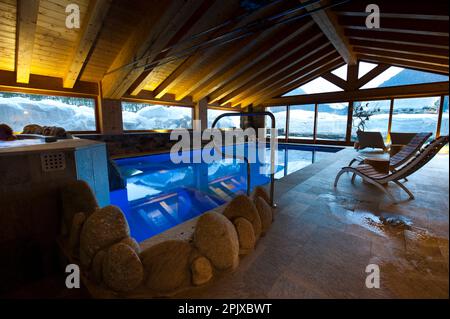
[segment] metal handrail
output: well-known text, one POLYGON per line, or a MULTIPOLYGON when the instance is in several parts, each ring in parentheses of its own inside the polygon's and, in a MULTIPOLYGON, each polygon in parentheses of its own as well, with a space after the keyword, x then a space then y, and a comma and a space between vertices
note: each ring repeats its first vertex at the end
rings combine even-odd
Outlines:
MULTIPOLYGON (((276 125, 275 117, 272 113, 267 111, 257 112, 247 113, 243 112, 237 113, 224 113, 220 115, 214 120, 210 129, 214 129, 217 122, 221 119, 225 117, 230 117, 237 116, 241 117, 246 116, 250 117, 257 116, 269 116, 271 119, 271 125, 272 133, 270 137, 271 162, 270 179, 271 177, 270 186, 270 205, 275 208, 274 199, 275 170, 275 161, 274 163, 275 150, 273 146, 275 139, 273 132, 275 131, 276 125)), ((247 166, 247 195, 250 196, 250 173, 251 169, 249 161, 245 156, 239 157, 228 156, 221 151, 216 145, 213 136, 213 145, 215 150, 221 155, 225 157, 233 158, 237 158, 245 161, 247 166)))

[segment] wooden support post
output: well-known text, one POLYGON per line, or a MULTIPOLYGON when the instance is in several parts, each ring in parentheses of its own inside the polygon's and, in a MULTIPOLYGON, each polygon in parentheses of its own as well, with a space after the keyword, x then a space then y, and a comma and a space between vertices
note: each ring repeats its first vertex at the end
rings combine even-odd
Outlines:
POLYGON ((199 129, 202 131, 206 129, 207 127, 207 118, 208 104, 208 100, 205 98, 200 100, 195 104, 194 109, 194 120, 201 121, 199 122, 195 122, 194 121, 194 125, 193 129, 199 129), (195 127, 195 123, 198 125, 196 126, 195 127))
POLYGON ((98 114, 99 118, 98 120, 101 134, 107 135, 111 134, 123 134, 123 123, 121 102, 120 100, 106 99, 99 99, 99 109, 98 114))
POLYGON ((346 142, 349 146, 351 143, 352 123, 354 105, 354 101, 350 101, 348 107, 348 116, 347 121, 346 138, 346 142))
POLYGON ((440 100, 438 114, 438 119, 436 131, 436 138, 440 137, 441 135, 440 133, 442 125, 442 118, 443 114, 444 102, 445 97, 443 94, 441 97, 440 95, 440 100))
POLYGON ((394 107, 394 99, 391 99, 390 104, 390 108, 388 124, 388 134, 387 138, 386 143, 389 143, 391 139, 391 135, 390 137, 392 126, 393 109, 394 107))

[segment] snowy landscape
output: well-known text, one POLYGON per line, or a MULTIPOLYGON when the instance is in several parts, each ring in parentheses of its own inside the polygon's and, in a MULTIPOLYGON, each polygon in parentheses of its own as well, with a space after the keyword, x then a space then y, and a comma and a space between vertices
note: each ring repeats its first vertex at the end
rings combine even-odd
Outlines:
MULTIPOLYGON (((94 99, 33 95, 14 93, 0 92, 0 123, 5 123, 12 127, 15 132, 21 132, 24 126, 30 124, 38 124, 44 126, 60 126, 69 131, 96 131, 95 108, 95 103, 94 99)), ((124 130, 135 130, 192 128, 192 109, 187 107, 156 105, 122 102, 124 130)), ((392 126, 392 131, 399 132, 413 132, 419 131, 436 133, 440 97, 429 97, 431 98, 395 99, 392 126)), ((345 139, 348 103, 334 103, 332 104, 320 104, 318 110, 317 133, 319 138, 340 140, 345 139)), ((299 106, 291 106, 290 113, 289 133, 291 138, 312 138, 314 121, 314 105, 303 105, 299 106)), ((366 131, 380 131, 386 138, 388 125, 390 100, 382 101, 358 102, 354 105, 363 105, 376 112, 366 122, 366 131)), ((268 110, 274 113, 278 130, 278 135, 282 137, 286 134, 286 107, 272 107, 268 110)), ((401 85, 414 71, 404 69, 378 86, 384 86, 401 85)), ((222 118, 217 126, 221 128, 240 127, 240 118, 236 117, 222 118)), ((444 104, 444 110, 441 129, 441 134, 448 134, 448 96, 444 104)), ((420 80, 424 82, 437 80, 436 75, 440 81, 442 76, 421 72, 422 79, 418 79, 418 74, 414 73, 416 82, 420 80)), ((213 120, 225 111, 220 110, 208 109, 208 126, 211 126, 213 120)), ((356 137, 356 129, 359 123, 354 118, 352 132, 352 137, 356 137)), ((300 92, 300 88, 295 91, 300 92)))

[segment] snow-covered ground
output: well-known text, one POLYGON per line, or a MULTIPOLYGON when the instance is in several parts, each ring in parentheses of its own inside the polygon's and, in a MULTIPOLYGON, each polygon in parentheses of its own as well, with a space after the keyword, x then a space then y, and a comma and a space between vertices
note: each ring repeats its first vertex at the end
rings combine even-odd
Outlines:
POLYGON ((59 126, 64 128, 69 131, 92 131, 96 129, 95 112, 94 108, 89 106, 80 106, 70 105, 59 101, 49 100, 33 101, 23 97, 9 97, 11 98, 0 97, 0 123, 5 123, 12 127, 14 131, 21 132, 24 126, 28 124, 36 124, 44 126, 59 126))
POLYGON ((124 130, 140 130, 163 129, 191 128, 192 116, 192 109, 185 107, 171 107, 160 105, 149 105, 136 112, 133 112, 125 110, 122 111, 124 130))
MULTIPOLYGON (((32 101, 24 97, 0 97, 0 123, 5 123, 11 126, 15 132, 20 132, 26 124, 35 124, 51 126, 60 126, 70 131, 83 131, 95 130, 95 109, 91 106, 79 106, 71 105, 58 101, 50 100, 32 101)), ((158 105, 144 107, 137 112, 123 111, 124 129, 129 130, 191 128, 192 109, 183 107, 170 107, 158 105)), ((393 115, 392 131, 399 132, 436 132, 437 114, 409 114, 404 113, 393 115)), ((318 133, 321 138, 341 136, 345 135, 347 116, 343 115, 325 112, 319 112, 318 123, 318 133)), ((292 109, 290 115, 290 132, 299 136, 310 137, 313 130, 314 112, 296 109, 292 109)), ((378 114, 372 116, 367 123, 367 131, 380 131, 385 135, 387 131, 388 119, 388 114, 378 114)), ((222 119, 219 123, 219 127, 238 127, 240 122, 238 117, 222 119)), ((286 120, 286 112, 275 112, 277 128, 284 128, 286 120)), ((448 134, 449 120, 448 110, 443 114, 441 134, 448 134)), ((222 112, 209 110, 208 122, 211 123, 214 118, 222 112)), ((354 134, 356 129, 352 129, 354 134)))

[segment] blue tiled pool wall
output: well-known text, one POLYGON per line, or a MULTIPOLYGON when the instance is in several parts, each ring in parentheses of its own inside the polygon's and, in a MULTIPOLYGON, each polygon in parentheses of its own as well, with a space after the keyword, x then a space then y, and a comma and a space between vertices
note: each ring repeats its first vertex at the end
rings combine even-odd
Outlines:
MULTIPOLYGON (((111 192, 111 202, 123 210, 130 225, 131 235, 139 241, 146 239, 225 203, 230 200, 237 194, 246 192, 247 180, 246 164, 242 160, 230 159, 225 159, 211 163, 175 164, 171 162, 169 153, 122 159, 115 160, 127 182, 127 189, 111 192)), ((283 144, 278 144, 278 156, 276 164, 276 178, 280 178, 340 150, 342 148, 283 144)), ((258 185, 267 184, 270 180, 270 150, 266 148, 266 154, 264 161, 251 164, 251 184, 252 188, 258 185), (264 172, 259 171, 262 167, 264 172)), ((190 156, 196 156, 200 150, 190 151, 190 156)), ((248 153, 248 145, 245 146, 244 155, 248 153)))

